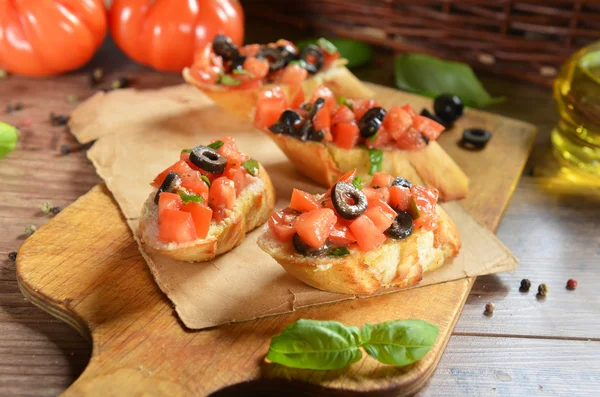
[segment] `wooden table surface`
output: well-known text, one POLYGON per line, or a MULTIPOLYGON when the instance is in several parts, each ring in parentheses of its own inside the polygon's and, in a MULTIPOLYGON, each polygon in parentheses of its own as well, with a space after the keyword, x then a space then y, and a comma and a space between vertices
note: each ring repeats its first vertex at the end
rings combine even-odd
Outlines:
MULTIPOLYGON (((482 76, 483 83, 493 95, 505 96, 508 100, 487 109, 492 112, 531 122, 540 129, 532 156, 497 232, 499 237, 522 261, 515 272, 478 278, 437 370, 419 396, 597 395, 600 383, 600 299, 597 287, 600 283, 600 186, 589 181, 574 183, 562 174, 552 156, 549 136, 557 117, 550 90, 492 76, 482 76), (545 300, 536 299, 535 291, 539 283, 546 283, 551 290, 545 300), (531 279, 533 289, 528 293, 518 292, 521 278, 531 279), (580 284, 576 291, 567 291, 564 286, 569 278, 576 278, 580 284), (491 318, 483 314, 486 302, 494 302, 497 308, 491 318)), ((0 160, 0 332, 0 395, 54 396, 69 386, 85 368, 93 346, 72 329, 29 303, 18 290, 14 262, 7 260, 7 253, 17 250, 25 238, 25 225, 40 226, 49 220, 39 208, 47 199, 57 206, 66 206, 100 181, 92 166, 65 127, 50 126, 49 112, 68 114, 76 105, 67 101, 70 94, 84 99, 122 75, 133 77, 135 87, 148 88, 180 83, 180 75, 154 72, 129 61, 108 42, 85 69, 68 75, 47 79, 30 79, 14 76, 0 81, 0 120, 20 126, 21 136, 17 149, 0 160), (92 67, 104 67, 106 82, 95 88, 88 87, 87 78, 92 67), (60 146, 67 143, 78 150, 66 156, 60 155, 60 146), (5 106, 21 102, 23 110, 5 113, 5 106)), ((361 79, 392 86, 391 56, 382 53, 375 64, 354 70, 361 79)), ((282 36, 274 31, 249 36, 249 41, 282 36)))

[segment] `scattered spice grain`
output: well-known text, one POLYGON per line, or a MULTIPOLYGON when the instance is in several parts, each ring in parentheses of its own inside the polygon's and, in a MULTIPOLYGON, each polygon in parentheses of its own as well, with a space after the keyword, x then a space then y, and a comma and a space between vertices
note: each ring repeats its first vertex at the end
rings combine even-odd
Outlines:
POLYGON ((13 262, 16 261, 17 253, 16 251, 12 251, 14 252, 10 252, 8 255, 9 260, 13 262))
POLYGON ((520 291, 523 292, 528 292, 531 286, 531 284, 530 280, 526 279, 522 279, 520 285, 520 291))
POLYGON ((569 279, 567 282, 566 288, 569 290, 575 290, 577 288, 578 284, 576 280, 574 279, 569 279))
POLYGON ((538 295, 542 297, 545 297, 547 294, 549 290, 548 286, 544 283, 543 283, 538 286, 538 295))

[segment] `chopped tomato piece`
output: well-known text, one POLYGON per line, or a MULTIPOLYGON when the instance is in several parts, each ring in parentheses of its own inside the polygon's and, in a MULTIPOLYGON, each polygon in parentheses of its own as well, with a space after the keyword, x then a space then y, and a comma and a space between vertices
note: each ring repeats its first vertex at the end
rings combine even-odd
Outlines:
POLYGON ((313 248, 317 248, 322 247, 329 236, 334 225, 336 224, 337 218, 333 210, 327 208, 324 208, 300 214, 296 220, 295 227, 296 231, 302 240, 313 248))
POLYGON ((159 239, 165 242, 170 242, 183 243, 192 241, 197 238, 196 232, 192 216, 190 213, 170 209, 166 209, 160 214, 159 239))
POLYGON ((181 175, 182 186, 188 190, 190 190, 203 198, 204 202, 206 203, 208 199, 209 188, 205 181, 201 179, 201 174, 197 171, 193 171, 181 175))
POLYGON ((415 185, 410 188, 410 192, 419 210, 419 217, 413 221, 415 228, 421 227, 426 230, 431 231, 438 227, 438 218, 436 205, 438 197, 437 191, 426 188, 426 187, 415 185))
POLYGON ((203 239, 207 237, 210 226, 213 211, 208 207, 195 202, 190 202, 181 208, 181 211, 190 213, 194 224, 197 238, 203 239))
POLYGON ((261 45, 259 44, 249 44, 239 48, 239 54, 248 57, 253 57, 257 54, 261 47, 261 45))
POLYGON ((414 119, 417 115, 417 114, 411 106, 412 105, 407 104, 401 107, 404 111, 405 111, 414 119))
POLYGON ((256 106, 254 123, 258 128, 265 129, 276 123, 280 116, 287 106, 287 102, 284 94, 280 87, 276 87, 272 89, 264 91, 259 95, 256 106))
POLYGON ((280 211, 274 213, 271 217, 268 222, 268 226, 275 236, 277 240, 284 242, 292 240, 293 236, 296 232, 294 225, 298 214, 296 211, 289 208, 287 208, 280 211))
MULTIPOLYGON (((265 59, 260 59, 253 56, 248 56, 243 63, 243 69, 253 76, 247 76, 254 80, 256 79, 261 80, 268 74, 269 70, 269 62, 265 59)), ((235 77, 237 78, 248 75, 240 75, 235 77)))
POLYGON ((288 65, 283 69, 281 74, 278 79, 280 84, 297 84, 303 82, 308 76, 307 70, 302 67, 298 65, 288 65))
POLYGON ((366 187, 361 189, 367 198, 369 207, 376 207, 374 206, 382 207, 386 212, 390 212, 395 211, 388 205, 389 195, 389 189, 385 188, 375 189, 366 187))
POLYGON ((354 220, 349 227, 353 234, 357 238, 357 243, 362 252, 367 252, 378 247, 386 241, 386 236, 380 231, 369 217, 364 214, 354 220))
POLYGON ((226 169, 234 167, 240 167, 243 162, 250 158, 245 154, 241 153, 236 147, 235 142, 226 142, 216 151, 218 152, 227 158, 227 164, 226 169))
POLYGON ((340 123, 333 126, 332 129, 333 140, 337 147, 348 150, 356 146, 359 140, 360 136, 360 132, 358 127, 354 121, 350 123, 340 123))
POLYGON ((409 112, 402 108, 398 106, 394 106, 388 110, 385 117, 383 121, 383 126, 390 134, 394 140, 401 138, 405 131, 409 129, 413 124, 413 118, 409 112))
MULTIPOLYGON (((341 176, 340 176, 336 182, 341 182, 352 183, 352 182, 356 177, 356 169, 352 169, 354 170, 349 171, 341 176)), ((327 191, 325 195, 325 197, 330 197, 331 195, 331 186, 327 191)))
POLYGON ((334 112, 336 107, 336 100, 334 95, 332 91, 328 87, 324 86, 320 86, 314 91, 312 96, 310 102, 313 103, 319 98, 323 98, 325 101, 324 108, 328 108, 328 113, 330 114, 334 112))
POLYGON ((332 139, 330 127, 331 123, 331 116, 329 111, 326 106, 323 106, 316 114, 313 119, 313 126, 316 131, 322 130, 325 134, 325 141, 331 141, 332 139))
POLYGON ((233 167, 227 168, 223 175, 233 181, 234 185, 235 185, 236 197, 240 195, 243 190, 248 184, 251 181, 248 177, 248 173, 245 168, 240 166, 236 166, 238 167, 233 167))
POLYGON ((181 198, 178 194, 166 192, 162 192, 159 197, 158 209, 159 213, 159 223, 161 215, 164 210, 178 210, 182 207, 183 203, 181 198))
POLYGON ((356 242, 356 239, 350 230, 348 226, 338 221, 334 226, 329 236, 329 240, 336 245, 346 246, 356 242))
POLYGON ((384 127, 380 127, 377 133, 372 137, 368 139, 364 142, 367 147, 376 148, 383 147, 389 145, 391 141, 391 137, 388 131, 384 127))
POLYGON ((324 58, 324 65, 323 67, 324 69, 330 67, 333 63, 336 60, 340 57, 340 53, 338 52, 333 53, 335 54, 329 54, 328 52, 324 51, 323 50, 324 58))
POLYGON ((209 191, 209 206, 214 210, 215 221, 220 222, 224 217, 224 212, 226 209, 231 210, 235 207, 236 195, 235 185, 233 181, 225 177, 219 177, 213 181, 209 191))
POLYGON ((299 85, 295 88, 296 92, 293 96, 292 94, 292 99, 290 103, 290 108, 292 109, 296 109, 300 107, 302 103, 304 103, 305 99, 304 90, 303 92, 302 85, 298 84, 299 85))
POLYGON ((294 188, 293 190, 289 207, 300 212, 309 212, 309 211, 321 208, 312 194, 299 190, 294 188))
POLYGON ((373 99, 352 99, 353 110, 354 114, 357 121, 361 119, 364 114, 370 109, 374 107, 382 107, 379 103, 373 99))
POLYGON ((371 181, 371 182, 370 186, 373 187, 378 186, 379 188, 386 187, 390 187, 395 178, 390 175, 382 172, 375 172, 371 181))
POLYGON ((389 212, 385 210, 380 206, 372 206, 367 209, 364 214, 373 222, 377 229, 381 232, 385 232, 391 225, 396 215, 395 211, 389 212))
POLYGON ((350 123, 355 121, 355 116, 353 111, 349 107, 342 105, 337 108, 331 119, 332 125, 343 123, 350 123))
POLYGON ((421 115, 417 115, 414 119, 414 127, 421 133, 429 139, 433 141, 437 140, 437 139, 444 130, 444 126, 431 119, 421 115))
POLYGON ((403 150, 417 150, 422 149, 426 146, 426 142, 418 131, 412 127, 406 131, 398 138, 396 138, 396 147, 403 150))
POLYGON ((181 175, 192 171, 192 168, 184 161, 180 161, 169 167, 158 175, 154 180, 151 185, 155 187, 160 187, 169 172, 173 171, 177 173, 181 176, 181 175))
POLYGON ((389 202, 390 206, 394 208, 399 210, 406 211, 409 205, 411 197, 411 189, 401 186, 392 186, 389 190, 389 196, 390 194, 389 202))
POLYGON ((236 86, 231 86, 230 89, 235 90, 246 90, 263 87, 262 86, 263 84, 262 80, 252 80, 246 79, 248 80, 243 80, 242 83, 236 86))

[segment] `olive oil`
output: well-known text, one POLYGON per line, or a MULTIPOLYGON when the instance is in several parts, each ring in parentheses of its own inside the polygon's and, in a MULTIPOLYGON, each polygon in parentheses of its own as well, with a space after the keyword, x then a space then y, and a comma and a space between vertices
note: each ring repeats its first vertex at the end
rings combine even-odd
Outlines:
POLYGON ((557 104, 560 119, 552 134, 552 140, 555 152, 561 163, 596 176, 600 178, 600 41, 580 50, 571 56, 562 67, 554 83, 554 98, 557 104))

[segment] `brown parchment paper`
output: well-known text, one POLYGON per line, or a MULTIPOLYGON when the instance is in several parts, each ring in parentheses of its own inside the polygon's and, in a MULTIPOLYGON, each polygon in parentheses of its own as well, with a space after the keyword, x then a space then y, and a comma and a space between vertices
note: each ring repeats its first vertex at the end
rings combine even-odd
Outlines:
MULTIPOLYGON (((177 160, 180 150, 227 135, 234 136, 240 149, 260 161, 270 174, 278 195, 277 208, 287 206, 293 186, 314 193, 324 190, 297 173, 274 143, 251 125, 228 114, 214 105, 199 91, 189 86, 184 85, 149 91, 119 90, 106 94, 101 92, 80 105, 71 115, 70 128, 82 143, 97 139, 87 154, 120 206, 137 241, 138 237, 138 219, 143 203, 152 189, 148 184, 157 174, 177 160)), ((302 307, 356 298, 356 296, 324 292, 308 286, 289 275, 270 257, 256 245, 260 229, 249 234, 240 246, 212 261, 194 264, 172 260, 157 254, 145 246, 140 249, 158 285, 171 301, 184 324, 189 328, 198 329, 288 312, 302 307)), ((463 246, 459 255, 441 268, 425 276, 418 286, 514 269, 518 261, 495 236, 480 225, 456 202, 442 205, 459 228, 463 246)), ((381 292, 387 293, 395 291, 390 289, 381 292)))

